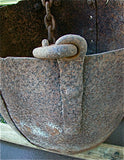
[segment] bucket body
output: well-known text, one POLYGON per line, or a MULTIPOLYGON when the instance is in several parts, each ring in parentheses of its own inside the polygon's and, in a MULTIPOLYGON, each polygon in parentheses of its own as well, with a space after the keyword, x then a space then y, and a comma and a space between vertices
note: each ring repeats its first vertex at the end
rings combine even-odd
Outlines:
POLYGON ((74 60, 66 61, 64 63, 55 59, 46 59, 48 60, 32 58, 32 51, 35 47, 40 46, 41 39, 47 36, 43 21, 44 9, 41 4, 40 0, 33 0, 29 1, 28 0, 17 3, 17 5, 7 6, 0 9, 1 19, 0 26, 2 26, 1 32, 2 34, 1 40, 0 61, 0 89, 1 93, 0 102, 1 111, 7 122, 9 124, 19 133, 32 143, 45 149, 62 153, 74 153, 94 147, 102 142, 111 134, 121 121, 123 117, 123 72, 124 50, 123 42, 124 38, 123 33, 123 24, 122 19, 124 2, 120 0, 106 3, 97 0, 94 4, 90 4, 83 0, 78 1, 70 0, 68 1, 62 0, 59 6, 53 5, 52 12, 56 17, 56 37, 59 37, 67 33, 74 33, 82 36, 86 38, 88 45, 88 50, 87 54, 92 54, 83 56, 82 64, 74 60))
MULTIPOLYGON (((92 147, 104 141, 108 137, 121 121, 123 117, 123 80, 122 65, 124 57, 124 49, 119 50, 97 55, 85 57, 84 66, 84 70, 82 76, 83 81, 82 100, 82 104, 81 108, 75 105, 75 109, 72 109, 71 103, 68 102, 63 109, 60 88, 60 73, 57 61, 55 60, 41 60, 33 58, 11 58, 1 59, 1 98, 3 105, 1 105, 2 113, 5 117, 8 123, 16 127, 16 129, 32 143, 47 149, 57 151, 64 153, 68 152, 78 152, 92 147), (77 120, 81 115, 80 123, 76 124, 77 120)), ((78 100, 78 94, 76 94, 74 99, 78 100)))

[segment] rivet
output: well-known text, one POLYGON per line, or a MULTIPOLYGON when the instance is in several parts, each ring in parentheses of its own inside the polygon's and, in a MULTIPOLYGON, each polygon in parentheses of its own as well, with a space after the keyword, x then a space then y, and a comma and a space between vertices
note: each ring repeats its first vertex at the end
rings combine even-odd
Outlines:
POLYGON ((45 40, 42 40, 42 47, 50 46, 49 45, 49 41, 47 39, 43 39, 45 40))

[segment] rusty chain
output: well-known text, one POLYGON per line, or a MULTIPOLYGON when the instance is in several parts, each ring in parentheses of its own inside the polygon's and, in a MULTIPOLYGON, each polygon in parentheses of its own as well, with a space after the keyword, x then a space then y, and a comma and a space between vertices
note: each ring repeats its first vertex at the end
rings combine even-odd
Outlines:
POLYGON ((51 13, 51 8, 53 1, 54 0, 46 0, 48 1, 44 0, 41 0, 42 4, 46 9, 46 14, 44 18, 44 22, 47 30, 48 30, 48 41, 51 43, 55 43, 54 30, 55 32, 55 19, 53 15, 51 13))

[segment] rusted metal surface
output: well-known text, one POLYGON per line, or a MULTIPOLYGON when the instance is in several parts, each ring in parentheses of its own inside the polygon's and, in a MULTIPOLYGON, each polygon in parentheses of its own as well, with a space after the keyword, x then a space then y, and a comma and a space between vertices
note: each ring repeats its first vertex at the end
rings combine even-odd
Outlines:
POLYGON ((87 50, 87 44, 85 40, 85 39, 80 36, 74 35, 67 35, 58 39, 56 42, 57 45, 64 44, 69 44, 69 43, 74 45, 77 46, 78 52, 77 56, 71 57, 73 58, 68 57, 63 59, 58 59, 57 61, 59 66, 60 74, 60 89, 61 99, 63 114, 63 128, 65 135, 75 135, 75 136, 80 134, 81 130, 80 126, 83 115, 82 114, 82 109, 83 85, 83 70, 84 60, 87 50))
MULTIPOLYGON (((82 53, 85 53, 86 55, 87 49, 87 44, 86 40, 82 37, 78 35, 74 35, 70 34, 68 35, 66 35, 58 39, 55 44, 49 45, 48 40, 46 40, 46 39, 42 41, 43 45, 43 47, 39 47, 34 49, 33 52, 33 54, 35 58, 48 59, 60 59, 60 58, 65 60, 69 60, 76 59, 76 57, 79 58, 77 57, 81 57, 82 53)), ((83 69, 83 66, 82 67, 83 69)))
POLYGON ((124 47, 124 0, 109 0, 107 4, 106 1, 107 0, 97 0, 97 25, 98 29, 97 42, 97 52, 101 52, 113 50, 117 49, 122 48, 124 47))
MULTIPOLYGON (((123 48, 124 34, 123 35, 124 29, 123 23, 124 21, 124 0, 111 0, 107 2, 106 0, 101 1, 99 0, 95 1, 81 0, 75 1, 77 0, 61 0, 57 6, 54 1, 52 6, 51 11, 55 18, 56 22, 56 31, 55 35, 56 39, 63 35, 71 33, 80 35, 86 38, 88 45, 88 54, 91 54, 99 52, 108 51, 116 49, 123 48)), ((32 56, 31 52, 36 47, 41 45, 41 40, 47 37, 47 31, 45 28, 44 22, 45 10, 40 0, 27 0, 20 2, 16 5, 8 6, 0 8, 0 15, 1 19, 0 22, 1 38, 0 57, 13 56, 32 56)))
POLYGON ((33 53, 34 57, 39 58, 50 59, 54 59, 67 57, 74 56, 77 54, 77 47, 71 44, 66 44, 64 45, 56 45, 41 47, 39 47, 33 50, 33 53))
POLYGON ((1 16, 0 25, 1 36, 0 41, 1 41, 0 54, 1 57, 12 56, 31 56, 32 50, 35 47, 40 45, 41 41, 42 38, 46 38, 47 34, 47 32, 44 25, 43 15, 46 13, 44 13, 44 9, 45 8, 41 7, 41 3, 37 3, 42 1, 32 0, 33 1, 28 0, 28 1, 19 2, 17 5, 13 5, 0 8, 0 18, 1 16), (36 10, 39 9, 41 10, 36 10))
MULTIPOLYGON (((1 47, 0 48, 0 57, 13 56, 19 56, 23 57, 28 56, 32 57, 32 50, 37 47, 42 45, 41 44, 42 39, 47 38, 47 31, 44 24, 45 9, 42 5, 41 0, 24 0, 26 1, 21 1, 17 4, 16 5, 8 6, 0 8, 0 29, 1 33, 0 42, 1 47)), ((61 0, 61 2, 57 7, 54 2, 51 9, 51 11, 55 18, 56 22, 56 31, 55 35, 56 39, 63 35, 68 34, 77 34, 82 36, 85 37, 88 43, 88 53, 95 53, 96 51, 96 11, 95 7, 91 6, 88 5, 86 0, 80 0, 76 1, 68 0, 61 0)))
MULTIPOLYGON (((55 15, 56 22, 56 38, 68 33, 73 33, 84 36, 88 43, 88 54, 91 53, 101 52, 111 50, 113 51, 96 55, 74 57, 80 60, 68 59, 41 60, 33 58, 15 58, 13 57, 4 59, 0 58, 0 84, 1 96, 0 103, 2 112, 8 122, 31 142, 36 145, 40 146, 49 150, 55 150, 62 153, 77 152, 93 147, 103 141, 109 136, 119 123, 123 117, 123 72, 124 50, 123 42, 124 38, 123 33, 123 1, 119 0, 104 1, 70 0, 63 0, 57 5, 53 5, 51 8, 52 14, 55 15)), ((0 22, 1 38, 0 57, 13 56, 32 56, 32 50, 41 45, 41 40, 47 37, 47 32, 43 20, 45 12, 40 0, 26 0, 14 5, 0 8, 1 21, 0 22)), ((70 40, 60 38, 56 43, 58 46, 66 42, 70 44, 70 40)), ((48 45, 47 41, 43 41, 43 46, 48 45)), ((84 45, 82 44, 78 47, 78 49, 84 45)), ((79 45, 75 40, 74 44, 79 45)))
MULTIPOLYGON (((68 88, 71 84, 76 87, 73 83, 73 79, 67 77, 63 72, 70 75, 71 73, 75 78, 82 73, 78 73, 73 69, 72 73, 68 72, 68 68, 66 66, 70 66, 69 64, 75 62, 66 61, 66 65, 62 66, 62 62, 57 63, 57 60, 43 60, 32 58, 12 58, 0 59, 1 63, 1 86, 2 93, 1 93, 6 105, 6 109, 13 123, 17 128, 30 142, 34 144, 50 150, 55 150, 62 153, 77 152, 90 148, 104 141, 112 132, 120 122, 123 117, 123 88, 124 90, 123 81, 123 70, 122 65, 124 58, 124 49, 118 50, 91 56, 86 56, 84 62, 84 67, 81 79, 82 79, 83 83, 82 95, 83 93, 81 110, 82 118, 78 124, 77 129, 79 131, 77 136, 75 130, 71 130, 69 133, 65 132, 64 123, 67 122, 67 128, 72 127, 74 117, 75 120, 75 111, 73 111, 74 107, 72 105, 72 113, 71 110, 71 105, 68 100, 67 105, 62 105, 66 100, 64 102, 64 93, 68 93, 68 88), (71 114, 72 119, 68 119, 69 115, 64 114, 64 110, 71 114), (61 89, 65 87, 65 92, 61 93, 61 89)), ((75 101, 79 96, 75 94, 75 101)), ((74 94, 73 90, 69 90, 74 94)))
POLYGON ((44 22, 47 30, 48 30, 48 39, 50 43, 55 43, 54 31, 55 29, 55 19, 53 15, 51 13, 51 9, 53 2, 53 0, 46 1, 44 0, 40 0, 42 1, 42 5, 44 6, 46 10, 46 14, 44 18, 44 22))

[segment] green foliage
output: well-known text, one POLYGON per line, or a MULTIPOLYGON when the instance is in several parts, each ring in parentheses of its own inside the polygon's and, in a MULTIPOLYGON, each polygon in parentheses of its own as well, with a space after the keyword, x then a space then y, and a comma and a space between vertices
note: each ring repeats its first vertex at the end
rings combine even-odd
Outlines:
POLYGON ((2 123, 6 123, 6 122, 2 116, 0 114, 0 122, 2 123))

